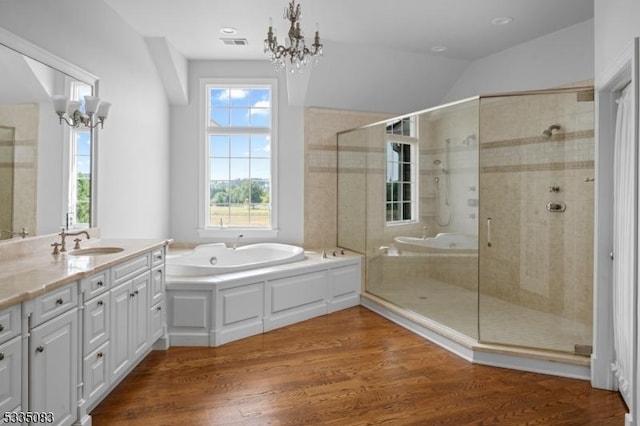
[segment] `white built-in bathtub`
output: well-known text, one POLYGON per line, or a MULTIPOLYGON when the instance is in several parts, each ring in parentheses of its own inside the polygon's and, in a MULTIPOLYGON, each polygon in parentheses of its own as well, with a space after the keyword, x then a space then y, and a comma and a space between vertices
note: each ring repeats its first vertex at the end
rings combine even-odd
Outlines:
POLYGON ((238 247, 236 251, 221 244, 199 246, 187 253, 170 250, 166 260, 167 323, 169 339, 172 346, 216 346, 350 307, 359 305, 361 289, 361 256, 353 253, 340 254, 336 251, 325 258, 319 252, 306 252, 301 248, 282 244, 268 243, 238 247))
POLYGON ((192 252, 181 255, 168 257, 166 263, 167 275, 188 276, 199 276, 214 275, 260 268, 299 261, 305 259, 304 248, 291 245, 275 243, 263 243, 241 246, 236 249, 227 247, 222 243, 198 245, 192 252))
POLYGON ((399 236, 394 238, 399 250, 404 251, 412 251, 434 253, 473 253, 477 252, 478 246, 478 242, 476 237, 470 235, 459 233, 438 233, 435 237, 423 238, 399 236))

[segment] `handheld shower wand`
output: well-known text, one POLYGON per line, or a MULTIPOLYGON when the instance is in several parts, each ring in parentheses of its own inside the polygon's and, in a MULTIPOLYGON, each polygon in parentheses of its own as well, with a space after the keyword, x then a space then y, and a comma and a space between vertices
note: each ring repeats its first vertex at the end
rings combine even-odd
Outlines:
POLYGON ((543 140, 548 140, 552 137, 553 133, 553 131, 559 131, 561 127, 560 124, 555 123, 557 124, 553 124, 543 131, 542 134, 543 140))

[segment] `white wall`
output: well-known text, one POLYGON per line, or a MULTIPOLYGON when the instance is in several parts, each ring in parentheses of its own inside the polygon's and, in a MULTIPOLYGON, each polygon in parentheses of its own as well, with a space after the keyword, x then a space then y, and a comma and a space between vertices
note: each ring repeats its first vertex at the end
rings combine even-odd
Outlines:
MULTIPOLYGON (((169 228, 168 201, 169 108, 163 88, 143 38, 132 29, 102 1, 64 0, 49 1, 27 0, 0 1, 0 26, 70 62, 98 76, 100 97, 113 103, 112 110, 103 130, 99 130, 98 195, 98 223, 105 237, 167 237, 169 228)), ((43 157, 40 161, 52 161, 43 157)))
POLYGON ((595 80, 599 81, 608 67, 615 62, 625 47, 629 45, 634 37, 640 36, 640 0, 595 0, 594 4, 595 22, 594 26, 595 64, 595 80))
MULTIPOLYGON (((640 27, 638 19, 640 15, 640 0, 594 0, 595 20, 594 24, 595 66, 595 84, 598 89, 606 83, 605 79, 609 77, 609 72, 616 64, 622 53, 631 46, 634 37, 640 37, 640 27)), ((636 390, 635 406, 626 419, 626 425, 640 425, 640 414, 638 410, 640 405, 640 352, 638 345, 640 335, 636 339, 636 344, 633 349, 636 361, 636 376, 630 386, 636 390)), ((606 117, 600 118, 598 109, 596 109, 596 123, 604 122, 606 117)), ((608 145, 610 141, 602 140, 597 142, 602 145, 608 145)), ((640 334, 640 316, 637 329, 640 334)), ((635 120, 640 120, 636 110, 635 120)), ((601 251, 607 251, 605 246, 601 251)))
POLYGON ((558 31, 477 60, 470 64, 461 77, 443 98, 443 103, 483 94, 550 88, 594 78, 594 21, 590 20, 558 31))
MULTIPOLYGON (((296 244, 301 244, 303 240, 304 194, 303 176, 304 175, 303 107, 288 107, 284 74, 275 72, 271 64, 265 61, 190 61, 189 80, 189 102, 187 106, 171 106, 171 236, 177 241, 201 241, 198 235, 199 166, 202 159, 199 151, 200 125, 200 78, 278 78, 278 192, 279 232, 277 241, 296 244)), ((251 242, 246 237, 243 242, 251 242)))
POLYGON ((470 61, 450 58, 442 56, 417 54, 369 47, 356 46, 326 41, 324 49, 324 56, 310 77, 309 86, 305 102, 306 106, 333 108, 348 110, 402 114, 409 113, 438 105, 448 89, 458 79, 470 61))

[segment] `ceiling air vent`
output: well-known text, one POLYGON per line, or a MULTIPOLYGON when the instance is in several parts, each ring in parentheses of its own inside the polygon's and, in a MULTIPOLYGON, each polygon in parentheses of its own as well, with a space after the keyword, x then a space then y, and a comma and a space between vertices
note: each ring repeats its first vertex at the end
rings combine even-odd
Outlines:
POLYGON ((221 38, 220 40, 226 45, 228 45, 243 46, 248 45, 247 39, 241 38, 221 38))

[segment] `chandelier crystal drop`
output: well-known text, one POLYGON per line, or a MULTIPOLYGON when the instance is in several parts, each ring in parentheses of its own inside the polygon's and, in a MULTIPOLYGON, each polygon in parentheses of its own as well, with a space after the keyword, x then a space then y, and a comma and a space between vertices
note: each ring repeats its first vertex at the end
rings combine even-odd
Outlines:
POLYGON ((278 71, 282 70, 288 67, 290 72, 301 71, 308 65, 315 66, 318 62, 323 53, 323 46, 320 42, 319 30, 317 24, 313 44, 309 47, 306 46, 304 36, 300 24, 300 19, 302 14, 300 4, 295 5, 295 0, 291 1, 284 11, 284 19, 289 20, 290 24, 288 35, 284 45, 279 45, 270 19, 267 37, 264 41, 264 52, 270 55, 270 59, 272 63, 278 71))

